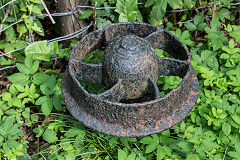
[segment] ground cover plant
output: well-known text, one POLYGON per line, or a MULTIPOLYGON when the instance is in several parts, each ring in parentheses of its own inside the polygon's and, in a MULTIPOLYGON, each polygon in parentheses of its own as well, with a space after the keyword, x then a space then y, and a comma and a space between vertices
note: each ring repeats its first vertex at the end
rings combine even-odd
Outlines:
MULTIPOLYGON (((186 119, 179 124, 159 134, 154 134, 150 136, 137 138, 121 138, 110 136, 95 132, 85 127, 71 116, 66 109, 60 87, 63 73, 66 66, 70 51, 77 40, 72 40, 69 46, 64 49, 62 43, 50 39, 60 36, 58 23, 53 25, 45 15, 45 10, 39 0, 1 0, 0 5, 0 112, 0 158, 12 160, 56 159, 60 160, 87 159, 105 160, 116 159, 122 160, 179 159, 195 160, 200 159, 227 160, 240 159, 240 22, 239 8, 240 4, 237 0, 110 0, 88 1, 89 6, 106 7, 101 9, 85 8, 77 18, 92 25, 89 31, 100 28, 111 23, 133 21, 150 23, 165 28, 179 38, 189 50, 191 54, 193 66, 198 76, 200 89, 198 101, 186 119)), ((181 82, 181 78, 174 76, 161 76, 157 82, 163 96, 173 89, 181 82)), ((84 61, 90 63, 100 63, 103 55, 103 50, 97 50, 87 56, 84 61)), ((81 82, 90 93, 99 93, 105 88, 100 84, 92 84, 85 82, 81 82)), ((45 1, 51 13, 55 12, 55 1, 45 1)), ((157 56, 170 56, 166 52, 156 49, 157 56)))

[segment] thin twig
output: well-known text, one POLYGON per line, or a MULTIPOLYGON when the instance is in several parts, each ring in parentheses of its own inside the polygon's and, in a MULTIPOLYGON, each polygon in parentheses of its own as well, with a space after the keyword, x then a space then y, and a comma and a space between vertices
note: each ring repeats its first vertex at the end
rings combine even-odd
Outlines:
POLYGON ((55 24, 56 23, 50 13, 48 9, 43 1, 44 0, 40 0, 40 1, 42 4, 50 19, 53 24, 55 24))
POLYGON ((96 30, 97 23, 96 18, 96 11, 97 5, 97 1, 95 0, 94 3, 94 30, 96 30))

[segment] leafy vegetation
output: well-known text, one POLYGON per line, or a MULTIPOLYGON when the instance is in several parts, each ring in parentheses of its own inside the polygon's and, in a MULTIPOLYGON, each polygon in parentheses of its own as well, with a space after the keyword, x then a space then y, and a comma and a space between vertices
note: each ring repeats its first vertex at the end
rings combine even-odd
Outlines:
MULTIPOLYGON (((75 39, 68 48, 62 48, 62 44, 57 42, 47 43, 48 31, 56 33, 57 27, 53 28, 43 16, 44 9, 39 0, 17 0, 0 10, 0 18, 1 22, 0 29, 3 29, 0 36, 0 63, 1 67, 15 64, 17 68, 1 71, 0 80, 0 108, 0 158, 12 160, 49 159, 67 160, 78 159, 94 159, 101 160, 116 159, 123 160, 174 159, 211 159, 215 160, 222 159, 240 159, 240 27, 239 6, 232 5, 238 2, 234 0, 145 0, 140 1, 134 0, 97 0, 97 7, 116 7, 116 9, 105 8, 96 12, 97 29, 115 22, 135 21, 151 23, 165 28, 180 39, 189 50, 192 58, 192 64, 198 76, 200 88, 200 93, 197 103, 186 119, 179 124, 159 134, 154 134, 150 136, 137 138, 120 138, 97 133, 87 128, 70 116, 66 109, 60 88, 62 76, 67 61, 60 59, 51 60, 55 57, 63 57, 67 60, 72 46, 76 43, 75 39), (25 49, 10 53, 11 51, 25 47, 25 49), (21 20, 18 24, 8 27, 13 23, 21 20)), ((163 96, 180 84, 181 78, 174 76, 162 76, 157 80, 163 96)), ((90 63, 100 63, 104 51, 97 50, 87 56, 84 61, 90 63)), ((85 9, 78 18, 87 22, 94 20, 94 9, 85 9)), ((103 90, 101 85, 91 84, 83 82, 85 87, 92 93, 103 90)), ((156 52, 158 56, 170 56, 165 52, 157 48, 156 52)), ((2 6, 11 0, 2 0, 0 4, 2 6)), ((46 1, 49 7, 55 2, 46 1)), ((93 0, 88 4, 94 6, 93 0)))

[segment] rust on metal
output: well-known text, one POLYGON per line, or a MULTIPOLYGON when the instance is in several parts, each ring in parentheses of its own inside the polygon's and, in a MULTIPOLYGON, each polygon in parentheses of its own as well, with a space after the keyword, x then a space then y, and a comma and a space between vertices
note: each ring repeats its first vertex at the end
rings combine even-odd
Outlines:
POLYGON ((170 128, 183 120, 191 110, 196 102, 199 92, 199 86, 196 74, 192 66, 189 52, 177 38, 166 30, 150 24, 133 22, 121 23, 111 24, 88 34, 78 43, 74 47, 70 56, 68 69, 65 72, 62 81, 62 90, 65 100, 67 108, 73 116, 85 125, 93 129, 106 134, 122 137, 133 137, 146 136, 154 133, 158 133, 170 128), (160 75, 174 76, 178 76, 182 78, 181 83, 173 90, 161 98, 160 93, 157 84, 157 80, 160 75), (83 80, 96 83, 102 83, 111 87, 103 93, 97 94, 92 94, 86 91, 78 80, 83 80), (82 62, 84 57, 93 51, 103 47, 105 48, 102 64, 90 64, 82 62), (163 57, 158 57, 153 49, 163 49, 175 58, 163 57))

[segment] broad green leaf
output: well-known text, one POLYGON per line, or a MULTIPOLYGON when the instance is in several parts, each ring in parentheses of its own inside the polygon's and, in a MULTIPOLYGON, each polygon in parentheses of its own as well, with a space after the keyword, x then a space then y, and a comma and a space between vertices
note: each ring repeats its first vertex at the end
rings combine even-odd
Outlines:
POLYGON ((158 143, 154 142, 150 144, 146 147, 146 149, 145 153, 150 153, 154 151, 156 149, 158 149, 156 148, 160 145, 158 143))
POLYGON ((44 115, 47 116, 50 114, 53 108, 53 105, 51 100, 49 100, 45 102, 41 105, 41 109, 44 115))
POLYGON ((41 73, 37 73, 33 75, 33 83, 39 85, 46 83, 46 82, 49 77, 46 73, 40 72, 41 73))
POLYGON ((231 132, 231 125, 229 123, 225 122, 224 122, 222 126, 222 130, 227 137, 231 132))
POLYGON ((155 19, 159 20, 165 15, 167 6, 167 0, 159 0, 161 1, 156 1, 155 5, 152 7, 152 17, 153 15, 155 19))
POLYGON ((20 72, 25 73, 23 74, 29 75, 30 73, 30 69, 26 66, 22 64, 18 63, 17 62, 16 66, 20 72))
POLYGON ((56 132, 52 131, 54 130, 47 129, 46 130, 43 135, 43 139, 49 143, 52 143, 58 140, 57 135, 56 137, 56 132))
POLYGON ((181 0, 167 0, 168 2, 168 3, 172 9, 182 8, 180 7, 182 7, 181 2, 181 0))
POLYGON ((39 97, 39 99, 34 103, 37 105, 41 105, 45 102, 50 100, 48 96, 43 96, 39 97))
POLYGON ((231 116, 234 121, 239 124, 240 124, 240 116, 238 115, 233 115, 231 116))
POLYGON ((84 142, 84 138, 86 133, 83 129, 81 132, 79 132, 75 139, 74 144, 75 145, 82 144, 84 142))
POLYGON ((89 9, 85 10, 83 10, 79 16, 80 21, 81 20, 89 18, 92 14, 93 10, 89 9))
POLYGON ((166 154, 162 146, 159 146, 157 149, 157 160, 162 160, 166 155, 166 154))
POLYGON ((143 138, 138 142, 145 144, 151 144, 153 141, 152 137, 148 136, 143 138))
POLYGON ((120 149, 118 149, 118 160, 127 160, 127 154, 124 150, 120 149))
POLYGON ((16 38, 15 29, 14 31, 13 27, 11 27, 5 31, 6 38, 4 39, 7 41, 14 41, 16 38))
POLYGON ((33 59, 43 60, 46 61, 50 61, 50 57, 55 54, 55 50, 58 48, 57 43, 58 42, 52 42, 54 43, 47 44, 47 43, 46 39, 45 41, 38 41, 30 44, 26 47, 24 51, 26 55, 32 55, 33 59))
POLYGON ((25 86, 30 83, 29 76, 26 75, 22 73, 16 73, 8 77, 8 78, 12 83, 17 84, 24 86, 25 86))
POLYGON ((63 110, 62 109, 62 106, 61 99, 59 95, 54 95, 53 98, 53 105, 55 108, 56 109, 59 111, 63 110))
POLYGON ((82 130, 75 128, 71 128, 73 129, 70 129, 63 135, 69 138, 75 137, 76 136, 82 132, 84 132, 82 130))
POLYGON ((37 60, 35 60, 33 64, 30 68, 30 73, 33 74, 38 70, 39 66, 39 61, 37 60))
POLYGON ((40 87, 41 92, 45 95, 50 96, 48 95, 52 94, 54 93, 50 90, 46 84, 42 85, 40 87))
POLYGON ((12 98, 12 94, 8 92, 5 92, 1 94, 0 97, 2 97, 2 100, 6 101, 10 101, 12 98))
POLYGON ((137 0, 118 0, 117 2, 115 11, 118 13, 119 13, 119 22, 132 22, 136 21, 136 16, 138 12, 138 7, 137 0))
POLYGON ((17 141, 10 139, 8 140, 7 141, 7 145, 12 149, 16 148, 20 145, 19 144, 17 141))

